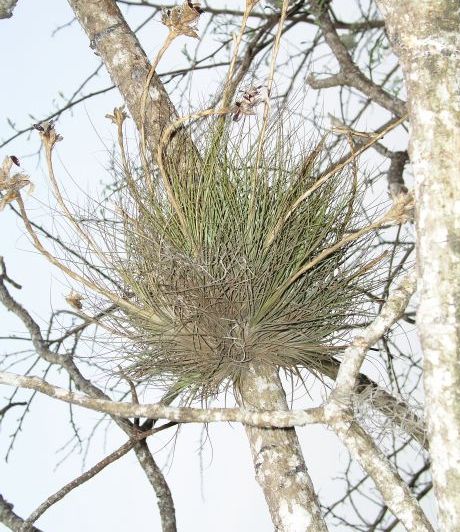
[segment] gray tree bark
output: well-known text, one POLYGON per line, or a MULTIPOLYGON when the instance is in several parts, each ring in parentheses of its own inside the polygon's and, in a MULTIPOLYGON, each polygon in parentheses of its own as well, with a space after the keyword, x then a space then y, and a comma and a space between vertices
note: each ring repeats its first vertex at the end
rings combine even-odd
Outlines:
POLYGON ((14 8, 15 8, 18 0, 0 0, 0 19, 6 18, 10 18, 12 16, 14 8))
POLYGON ((439 508, 439 529, 446 532, 460 530, 460 249, 460 8, 458 0, 376 0, 385 20, 390 40, 402 66, 408 95, 408 106, 411 130, 410 141, 410 154, 415 180, 418 286, 420 300, 417 316, 417 324, 424 356, 424 383, 426 399, 426 417, 434 486, 439 508))
MULTIPOLYGON (((285 532, 315 532, 328 531, 323 520, 312 482, 308 473, 295 428, 279 429, 258 428, 246 425, 246 431, 249 441, 257 480, 263 491, 268 504, 272 520, 277 530, 285 532)), ((239 404, 247 410, 288 410, 288 404, 277 371, 264 368, 252 368, 246 374, 239 388, 239 404)))
MULTIPOLYGON (((11 530, 15 532, 21 532, 24 522, 24 520, 16 514, 13 510, 13 505, 4 499, 2 495, 0 495, 0 523, 2 523, 6 526, 11 530)), ((30 532, 43 532, 34 526, 29 528, 30 532)))

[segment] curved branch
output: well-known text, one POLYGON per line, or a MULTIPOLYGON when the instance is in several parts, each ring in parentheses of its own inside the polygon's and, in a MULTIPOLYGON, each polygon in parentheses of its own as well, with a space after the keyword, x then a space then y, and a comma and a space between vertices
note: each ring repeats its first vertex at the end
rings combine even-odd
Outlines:
POLYGON ((354 62, 349 53, 346 47, 340 38, 328 11, 320 0, 315 0, 311 2, 312 10, 322 31, 324 38, 334 55, 339 64, 340 69, 339 73, 325 80, 317 80, 311 76, 308 81, 313 88, 323 88, 341 85, 345 85, 355 88, 364 94, 373 101, 377 103, 397 116, 403 116, 406 112, 406 103, 402 100, 388 93, 381 87, 373 82, 365 76, 354 62))
MULTIPOLYGON (((22 532, 29 532, 34 529, 31 526, 40 516, 52 506, 64 498, 70 492, 95 476, 108 466, 122 457, 130 451, 136 444, 136 440, 143 440, 147 437, 158 432, 175 425, 175 423, 168 423, 162 426, 144 433, 140 432, 131 439, 80 476, 74 479, 48 498, 41 504, 32 513, 24 522, 23 528, 22 532)), ((172 530, 163 527, 163 531, 172 530)))

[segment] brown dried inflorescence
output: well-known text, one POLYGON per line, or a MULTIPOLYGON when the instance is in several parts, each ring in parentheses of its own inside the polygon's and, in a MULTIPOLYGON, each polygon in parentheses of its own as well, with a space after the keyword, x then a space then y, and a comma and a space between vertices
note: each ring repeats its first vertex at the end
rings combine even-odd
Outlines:
POLYGON ((20 172, 10 175, 13 164, 19 167, 20 165, 18 158, 14 156, 6 156, 0 168, 0 191, 3 195, 0 199, 0 212, 4 209, 7 204, 17 199, 20 190, 27 186, 29 193, 33 192, 34 187, 28 176, 20 172))
POLYGON ((182 35, 195 38, 199 38, 196 27, 196 25, 200 16, 203 11, 200 6, 200 2, 193 2, 185 0, 182 5, 163 9, 162 14, 162 23, 167 26, 171 33, 177 36, 182 35))

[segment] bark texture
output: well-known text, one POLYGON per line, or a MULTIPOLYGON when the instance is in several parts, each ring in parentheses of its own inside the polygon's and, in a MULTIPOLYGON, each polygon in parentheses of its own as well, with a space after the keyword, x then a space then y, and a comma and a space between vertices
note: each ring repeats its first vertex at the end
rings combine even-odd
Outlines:
POLYGON ((160 513, 162 532, 177 532, 174 502, 168 485, 163 474, 153 458, 146 441, 140 441, 134 448, 137 459, 144 470, 157 498, 157 502, 160 513))
MULTIPOLYGON (((327 529, 322 517, 314 489, 304 461, 298 438, 294 428, 284 429, 265 429, 245 425, 249 441, 255 469, 256 478, 263 491, 268 504, 272 520, 277 530, 287 532, 326 531, 327 529)), ((246 410, 288 410, 288 404, 277 371, 259 368, 251 368, 243 379, 239 391, 239 402, 246 410)))
POLYGON ((344 352, 343 357, 333 390, 324 408, 325 418, 348 448, 352 458, 358 462, 375 483, 388 507, 396 518, 401 521, 407 530, 432 531, 431 525, 425 516, 418 502, 412 494, 410 488, 397 472, 390 461, 358 423, 354 420, 352 404, 353 396, 359 377, 359 372, 369 348, 381 339, 402 316, 416 288, 416 273, 412 271, 401 280, 396 288, 392 290, 376 319, 359 333, 344 352))
POLYGON ((395 52, 399 56, 407 87, 411 133, 409 149, 415 180, 418 282, 420 301, 417 316, 417 323, 424 356, 424 382, 426 398, 426 417, 435 491, 439 506, 439 529, 447 532, 460 530, 460 332, 460 30, 460 6, 457 0, 376 0, 386 21, 387 30, 395 52))
POLYGON ((353 416, 343 411, 343 405, 334 400, 325 407, 325 413, 327 421, 347 447, 351 456, 371 478, 380 492, 385 503, 393 514, 404 526, 406 530, 420 532, 433 532, 433 529, 407 484, 403 481, 385 455, 375 444, 371 437, 353 420, 353 416))
MULTIPOLYGON (((0 495, 0 523, 2 523, 11 530, 15 532, 21 532, 24 524, 24 520, 16 514, 13 510, 13 505, 4 499, 2 495, 0 495)), ((29 532, 41 532, 41 530, 33 526, 29 528, 29 532)))
POLYGON ((15 8, 18 0, 0 0, 0 19, 6 18, 10 18, 12 16, 14 8, 15 8))
MULTIPOLYGON (((144 404, 114 401, 90 383, 84 386, 79 383, 83 379, 76 380, 72 377, 78 389, 86 393, 72 392, 66 389, 52 385, 43 379, 36 377, 31 377, 13 373, 0 371, 0 384, 33 390, 37 391, 55 399, 103 413, 109 414, 123 430, 131 430, 132 426, 128 423, 127 418, 166 419, 178 423, 240 422, 252 426, 275 429, 280 428, 291 428, 298 425, 304 425, 324 422, 323 408, 319 407, 303 410, 289 410, 284 407, 280 410, 272 410, 267 401, 263 411, 235 408, 206 408, 172 407, 162 403, 144 404)), ((278 380, 270 384, 272 390, 277 387, 284 395, 278 380)), ((65 369, 69 368, 69 363, 61 365, 65 369)), ((277 408, 277 403, 273 401, 273 408, 277 408)))

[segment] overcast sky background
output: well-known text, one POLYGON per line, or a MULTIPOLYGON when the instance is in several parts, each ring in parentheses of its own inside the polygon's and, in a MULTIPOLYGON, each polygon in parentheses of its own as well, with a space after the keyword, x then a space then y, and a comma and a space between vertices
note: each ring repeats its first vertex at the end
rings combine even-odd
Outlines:
MULTIPOLYGON (((238 425, 210 425, 207 440, 201 452, 202 426, 184 426, 174 446, 166 445, 175 432, 170 431, 149 442, 158 463, 163 466, 175 501, 179 530, 195 532, 269 531, 273 529, 262 493, 255 481, 249 447, 243 429, 238 425)), ((7 117, 20 129, 48 115, 61 100, 59 92, 69 97, 75 89, 98 65, 98 59, 89 47, 87 38, 76 22, 52 36, 53 30, 74 18, 66 1, 46 0, 20 0, 12 18, 0 21, 0 40, 2 79, 0 86, 0 138, 4 140, 12 134, 7 117)), ((47 511, 36 525, 47 532, 108 531, 115 532, 160 530, 159 517, 154 494, 134 455, 130 453, 47 511)), ((8 463, 0 461, 0 493, 15 506, 15 511, 24 518, 53 492, 82 472, 83 456, 76 452, 56 469, 65 452, 59 451, 73 435, 68 422, 69 407, 44 397, 37 397, 8 463)), ((102 182, 111 181, 105 170, 116 131, 104 115, 123 102, 114 90, 90 100, 73 111, 60 116, 57 129, 65 138, 57 147, 57 172, 68 196, 84 203, 84 194, 97 195, 102 182)), ((17 217, 7 209, 0 215, 0 255, 5 257, 10 275, 23 286, 22 291, 11 290, 24 303, 41 325, 45 326, 51 310, 65 306, 64 297, 72 286, 32 248, 17 217)), ((313 426, 298 429, 307 463, 322 502, 333 500, 336 493, 335 477, 347 460, 347 454, 332 433, 322 427, 313 426)), ((36 187, 33 197, 26 199, 28 210, 35 221, 52 224, 48 206, 53 204, 42 162, 36 155, 40 145, 37 132, 30 136, 24 135, 0 150, 0 159, 13 154, 19 157, 24 171, 29 174, 36 187)), ((114 427, 106 433, 101 430, 95 435, 85 462, 86 470, 127 440, 124 434, 114 427)), ((150 22, 139 34, 149 58, 161 44, 165 29, 157 19, 150 22)), ((181 37, 173 45, 160 65, 159 71, 184 65, 180 51, 185 44, 192 50, 196 42, 181 37)), ((209 72, 198 77, 191 94, 192 101, 201 102, 220 79, 209 72)), ((8 412, 0 428, 0 456, 4 456, 20 409, 8 412)), ((22 331, 19 321, 0 307, 0 336, 22 331)), ((96 413, 76 409, 76 422, 87 436, 98 417, 96 413)), ((321 396, 321 389, 311 388, 312 400, 305 393, 296 406, 314 406, 321 396)), ((130 8, 127 13, 131 27, 136 27, 148 12, 130 8)), ((24 348, 24 343, 1 341, 0 355, 24 348)), ((109 78, 102 69, 101 74, 90 85, 87 92, 109 85, 109 78)), ((215 7, 242 4, 216 0, 208 3, 215 7)), ((12 391, 0 386, 0 403, 12 391)), ((52 382, 63 384, 55 374, 52 382)))

